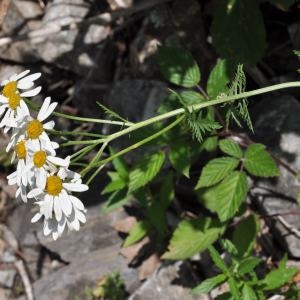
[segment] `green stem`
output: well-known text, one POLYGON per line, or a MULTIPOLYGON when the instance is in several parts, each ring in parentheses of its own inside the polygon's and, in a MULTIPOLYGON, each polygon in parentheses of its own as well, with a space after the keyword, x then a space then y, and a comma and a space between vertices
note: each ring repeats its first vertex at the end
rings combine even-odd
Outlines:
POLYGON ((86 122, 95 123, 106 124, 124 126, 131 126, 134 124, 130 122, 124 122, 108 120, 91 118, 86 118, 69 115, 57 112, 53 112, 53 115, 67 119, 73 120, 81 122, 86 122))
POLYGON ((93 165, 90 166, 93 167, 98 167, 107 163, 120 156, 125 154, 134 149, 138 148, 143 145, 154 139, 158 137, 164 133, 168 131, 174 127, 181 122, 184 118, 184 116, 180 116, 180 117, 170 124, 154 134, 145 139, 130 146, 103 160, 93 165))
POLYGON ((103 135, 98 134, 94 133, 85 132, 73 131, 70 132, 66 131, 59 131, 52 129, 50 130, 48 130, 46 131, 52 134, 61 136, 70 135, 85 136, 92 137, 103 138, 103 135))
MULTIPOLYGON (((213 100, 198 104, 187 107, 188 111, 197 111, 206 107, 222 104, 235 101, 240 99, 252 97, 258 95, 263 94, 274 91, 287 88, 300 87, 300 82, 290 82, 288 83, 284 83, 262 88, 252 91, 246 92, 231 96, 228 96, 213 100)), ((168 119, 175 116, 183 114, 187 111, 185 108, 180 108, 151 118, 140 122, 133 125, 127 128, 113 134, 107 137, 107 143, 117 138, 134 131, 138 129, 163 120, 168 119)))

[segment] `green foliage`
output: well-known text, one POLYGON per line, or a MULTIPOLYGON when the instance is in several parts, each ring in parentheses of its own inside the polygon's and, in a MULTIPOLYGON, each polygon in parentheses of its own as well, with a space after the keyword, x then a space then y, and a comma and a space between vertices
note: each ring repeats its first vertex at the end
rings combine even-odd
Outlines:
POLYGON ((271 157, 265 150, 265 146, 261 144, 253 144, 249 146, 245 152, 245 156, 244 163, 245 168, 251 175, 263 177, 270 177, 279 176, 279 171, 274 161, 271 157))
POLYGON ((189 157, 190 159, 190 149, 184 139, 177 139, 171 143, 170 147, 169 158, 172 165, 179 173, 187 177, 189 177, 190 162, 189 157))
POLYGON ((226 221, 234 216, 240 207, 240 206, 245 199, 248 191, 248 186, 246 174, 242 172, 235 171, 226 176, 225 179, 216 186, 208 189, 202 194, 201 199, 202 203, 211 211, 216 213, 221 221, 226 221))
POLYGON ((224 139, 219 141, 219 146, 222 152, 224 152, 224 153, 237 158, 242 158, 243 156, 243 152, 239 145, 233 141, 229 139, 224 139))
POLYGON ((274 291, 288 283, 297 272, 298 268, 290 268, 286 267, 286 259, 283 259, 280 263, 278 268, 268 273, 265 278, 259 279, 255 269, 263 261, 259 258, 247 254, 247 256, 243 258, 240 256, 236 256, 237 250, 229 240, 222 240, 222 246, 229 256, 229 260, 228 265, 226 264, 216 249, 212 246, 209 247, 209 253, 216 267, 222 272, 218 275, 205 280, 192 290, 192 292, 198 294, 207 293, 224 282, 227 281, 229 285, 229 292, 222 294, 215 299, 230 299, 234 300, 249 299, 253 300, 256 299, 264 299, 265 291, 274 291))
POLYGON ((171 47, 163 46, 159 48, 157 57, 160 68, 162 73, 168 81, 176 85, 182 86, 187 88, 196 86, 200 80, 200 71, 197 64, 193 58, 189 53, 182 49, 171 47))
POLYGON ((258 1, 248 0, 239 1, 231 0, 219 0, 215 13, 211 30, 214 45, 221 56, 231 61, 235 64, 241 63, 244 64, 254 65, 263 57, 266 46, 266 36, 265 29, 261 13, 258 6, 258 1))
POLYGON ((255 243, 256 237, 259 227, 258 222, 255 216, 253 215, 249 215, 249 216, 240 221, 235 228, 233 235, 232 240, 237 249, 238 253, 240 257, 244 257, 245 255, 249 255, 253 248, 255 243))
POLYGON ((187 118, 187 123, 191 130, 193 135, 193 138, 195 138, 201 143, 203 140, 204 134, 209 133, 213 131, 221 128, 220 124, 218 122, 211 120, 207 118, 203 118, 202 115, 201 111, 199 112, 194 112, 188 113, 187 118))
MULTIPOLYGON (((251 131, 253 131, 253 127, 250 116, 248 110, 248 102, 245 98, 233 103, 229 103, 231 104, 226 105, 227 110, 226 115, 226 123, 228 128, 231 121, 234 120, 236 124, 240 127, 242 127, 242 121, 246 124, 251 131)), ((238 65, 235 77, 232 82, 228 94, 229 96, 233 96, 245 92, 246 84, 246 77, 243 70, 243 65, 238 65)))
POLYGON ((220 157, 222 158, 217 158, 210 160, 206 166, 202 169, 201 175, 195 189, 198 189, 204 187, 208 187, 220 182, 222 180, 232 171, 238 166, 239 162, 239 160, 235 158, 227 157, 220 157))
POLYGON ((228 90, 228 85, 230 81, 230 77, 228 73, 229 73, 226 61, 224 60, 219 60, 219 61, 215 66, 211 72, 208 79, 207 86, 207 93, 210 99, 215 99, 221 94, 227 94, 228 90))
POLYGON ((125 240, 124 245, 124 247, 127 247, 137 242, 143 238, 148 232, 150 228, 150 224, 146 221, 140 221, 136 223, 135 224, 132 229, 131 229, 129 234, 125 240))
POLYGON ((184 220, 180 222, 180 223, 174 232, 169 244, 167 252, 163 256, 164 259, 169 259, 174 260, 185 259, 191 257, 196 254, 204 250, 215 242, 224 231, 224 227, 221 223, 216 220, 209 218, 202 218, 197 219, 193 220, 184 220))
POLYGON ((138 161, 130 172, 129 177, 129 193, 131 193, 144 186, 152 180, 158 173, 162 167, 164 163, 165 159, 165 153, 161 151, 144 157, 138 161))

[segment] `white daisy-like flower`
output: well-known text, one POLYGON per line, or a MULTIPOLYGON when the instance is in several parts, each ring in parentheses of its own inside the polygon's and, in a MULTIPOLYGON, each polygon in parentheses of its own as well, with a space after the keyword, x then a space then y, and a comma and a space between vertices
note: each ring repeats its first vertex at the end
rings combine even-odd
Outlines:
POLYGON ((57 232, 60 236, 67 225, 70 230, 79 230, 80 226, 80 222, 85 223, 85 218, 84 214, 85 210, 81 200, 70 194, 73 192, 82 192, 88 190, 88 186, 79 182, 67 182, 62 178, 60 176, 60 171, 64 168, 62 168, 54 175, 49 173, 46 179, 46 183, 43 188, 39 187, 35 188, 28 193, 27 198, 35 198, 40 200, 36 203, 40 206, 40 210, 33 218, 32 222, 39 220, 43 216, 45 217, 44 226, 44 234, 47 235, 51 232, 57 232), (52 227, 54 223, 56 226, 52 227), (56 227, 57 231, 54 230, 56 227))
POLYGON ((21 199, 25 202, 27 202, 27 186, 31 184, 32 184, 33 177, 31 173, 27 171, 27 166, 26 164, 28 159, 27 142, 24 138, 20 138, 18 142, 15 147, 15 149, 12 156, 12 161, 14 161, 16 157, 18 160, 17 164, 16 171, 7 176, 9 186, 10 185, 14 185, 15 183, 18 187, 16 194, 16 198, 17 197, 21 196, 21 199))
POLYGON ((4 127, 4 131, 8 132, 11 127, 16 127, 16 121, 21 120, 27 116, 29 116, 29 111, 23 97, 32 97, 37 95, 40 91, 42 87, 38 87, 34 89, 30 89, 34 86, 34 81, 40 77, 42 73, 37 73, 25 76, 31 71, 27 70, 19 74, 12 75, 9 79, 4 81, 1 83, 2 89, 2 94, 0 98, 0 116, 4 115, 4 116, 0 123, 0 128, 4 127), (5 110, 7 112, 4 114, 5 110))
POLYGON ((42 188, 46 186, 47 174, 57 172, 60 167, 69 167, 69 158, 63 159, 55 156, 50 152, 46 150, 40 150, 40 148, 30 148, 34 145, 29 144, 28 150, 30 159, 27 163, 26 167, 27 169, 27 173, 32 173, 32 176, 36 178, 36 185, 42 188))
POLYGON ((56 107, 58 103, 56 102, 50 104, 51 100, 50 97, 46 97, 40 109, 36 119, 29 117, 27 122, 25 126, 25 133, 30 142, 34 148, 40 147, 40 148, 50 152, 55 156, 55 150, 54 146, 45 130, 49 130, 54 128, 55 123, 54 121, 50 121, 43 123, 52 113, 56 107))

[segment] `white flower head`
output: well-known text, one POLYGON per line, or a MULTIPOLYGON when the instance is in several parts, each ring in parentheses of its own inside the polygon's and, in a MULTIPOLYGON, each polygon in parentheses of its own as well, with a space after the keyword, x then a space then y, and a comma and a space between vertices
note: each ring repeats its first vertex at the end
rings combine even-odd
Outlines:
POLYGON ((32 190, 27 194, 28 198, 35 198, 39 200, 37 203, 41 210, 33 217, 32 222, 36 222, 44 215, 44 235, 54 234, 52 238, 56 238, 62 234, 66 226, 71 230, 79 230, 80 226, 80 222, 85 224, 85 210, 81 201, 70 193, 75 192, 82 192, 88 190, 88 186, 78 182, 67 182, 59 176, 59 172, 56 174, 48 174, 44 188, 38 187, 32 190))
POLYGON ((40 77, 42 73, 37 73, 25 76, 31 71, 27 70, 19 74, 12 75, 9 79, 4 81, 1 83, 2 89, 2 94, 0 97, 0 116, 5 115, 0 123, 0 128, 4 127, 4 131, 8 132, 11 127, 16 127, 16 122, 23 119, 27 116, 29 116, 29 111, 23 97, 29 97, 36 96, 40 91, 42 87, 38 87, 34 89, 30 89, 34 86, 34 81, 40 77), (7 112, 4 114, 5 110, 7 112))
POLYGON ((55 147, 45 130, 49 130, 54 128, 55 123, 54 121, 50 121, 43 123, 52 113, 57 106, 57 102, 52 103, 50 104, 51 99, 48 96, 44 101, 40 109, 36 119, 29 117, 27 122, 25 126, 25 133, 33 147, 43 149, 49 151, 55 155, 55 147))

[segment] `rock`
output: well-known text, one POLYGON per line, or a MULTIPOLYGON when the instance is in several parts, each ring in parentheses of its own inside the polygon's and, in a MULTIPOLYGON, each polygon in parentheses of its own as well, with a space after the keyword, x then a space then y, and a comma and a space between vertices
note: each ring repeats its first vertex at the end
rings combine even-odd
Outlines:
MULTIPOLYGON (((254 120, 255 134, 255 139, 267 145, 270 150, 282 158, 291 167, 295 170, 299 170, 300 166, 300 121, 299 117, 300 111, 300 104, 295 98, 288 96, 268 96, 257 105, 251 115, 255 116, 254 120)), ((290 230, 289 226, 298 230, 300 229, 300 221, 299 216, 295 212, 299 211, 299 207, 296 203, 296 195, 299 188, 299 184, 294 176, 280 165, 281 176, 273 180, 258 180, 251 191, 253 198, 258 204, 261 211, 264 215, 277 215, 266 219, 271 227, 274 237, 293 258, 300 258, 300 238, 290 230)))
POLYGON ((8 300, 9 299, 8 296, 9 292, 1 288, 0 289, 0 299, 3 300, 8 300))
POLYGON ((182 273, 179 279, 179 270, 183 267, 184 262, 178 262, 173 264, 165 265, 158 270, 135 291, 129 298, 129 300, 150 300, 154 299, 173 300, 197 300, 209 300, 209 296, 204 295, 199 296, 190 294, 190 289, 184 286, 183 282, 180 282, 182 279, 189 283, 188 286, 196 286, 196 282, 192 275, 190 275, 194 272, 190 269, 183 274, 182 273))
POLYGON ((14 283, 15 277, 17 273, 16 270, 12 269, 8 269, 6 270, 0 270, 0 285, 3 286, 7 288, 12 288, 14 283))
POLYGON ((43 237, 40 233, 38 234, 43 245, 60 256, 60 258, 70 263, 42 277, 34 283, 35 299, 46 300, 65 300, 74 299, 76 295, 81 295, 86 287, 93 289, 102 277, 109 274, 114 271, 119 271, 122 279, 124 279, 127 290, 132 290, 138 283, 136 270, 128 268, 123 258, 118 254, 121 244, 121 240, 116 232, 110 225, 113 222, 120 217, 119 213, 115 213, 105 216, 100 216, 100 206, 89 209, 87 217, 88 223, 78 232, 72 232, 62 237, 56 241, 43 237))

